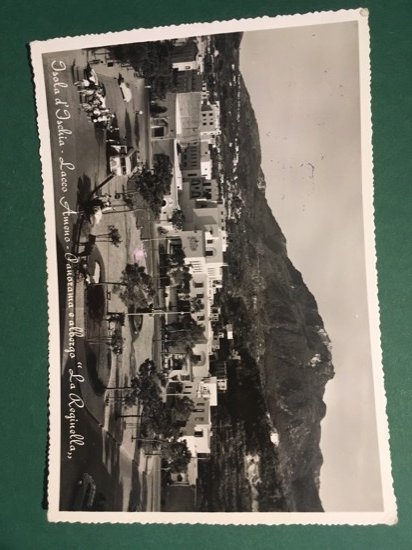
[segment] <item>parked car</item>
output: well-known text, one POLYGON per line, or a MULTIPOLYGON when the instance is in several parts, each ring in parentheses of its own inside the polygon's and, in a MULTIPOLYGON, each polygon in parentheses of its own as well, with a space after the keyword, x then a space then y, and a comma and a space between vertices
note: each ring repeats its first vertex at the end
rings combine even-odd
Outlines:
POLYGON ((123 98, 123 99, 126 103, 130 102, 132 98, 132 94, 131 90, 129 86, 123 82, 122 81, 119 85, 123 98))
POLYGON ((116 152, 110 156, 110 169, 113 174, 118 175, 130 175, 137 170, 139 161, 138 154, 136 150, 132 148, 128 149, 126 146, 115 146, 111 148, 116 152))
POLYGON ((96 494, 96 484, 92 476, 88 473, 84 473, 79 479, 76 484, 74 501, 73 502, 73 509, 76 511, 84 511, 92 509, 95 500, 96 494))

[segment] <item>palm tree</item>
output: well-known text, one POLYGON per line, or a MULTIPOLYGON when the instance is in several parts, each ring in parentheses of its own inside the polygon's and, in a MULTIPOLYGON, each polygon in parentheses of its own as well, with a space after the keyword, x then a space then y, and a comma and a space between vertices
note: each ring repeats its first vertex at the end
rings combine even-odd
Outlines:
POLYGON ((108 225, 109 232, 107 233, 96 235, 96 236, 99 241, 106 242, 111 242, 114 246, 118 247, 122 240, 120 233, 118 229, 118 228, 113 225, 108 225))

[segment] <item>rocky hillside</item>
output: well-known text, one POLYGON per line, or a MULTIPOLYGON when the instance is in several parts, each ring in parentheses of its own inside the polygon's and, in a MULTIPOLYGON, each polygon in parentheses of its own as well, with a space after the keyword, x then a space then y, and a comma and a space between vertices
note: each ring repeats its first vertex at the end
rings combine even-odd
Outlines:
POLYGON ((323 396, 325 385, 334 373, 331 358, 330 343, 317 308, 315 299, 306 286, 300 273, 294 268, 287 255, 286 240, 267 203, 265 196, 258 190, 262 185, 261 159, 257 124, 246 88, 242 81, 241 91, 242 103, 239 136, 240 143, 239 184, 243 201, 242 213, 239 220, 230 226, 231 245, 228 257, 229 270, 227 279, 228 303, 234 318, 238 319, 236 335, 238 349, 252 357, 260 374, 262 392, 272 421, 279 434, 279 465, 286 499, 291 509, 303 511, 322 509, 318 493, 322 456, 319 448, 320 434, 320 423, 326 412, 323 396))
MULTIPOLYGON (((334 376, 331 358, 331 346, 313 296, 288 258, 286 240, 267 203, 264 192, 266 185, 275 186, 276 182, 266 182, 261 167, 261 156, 258 127, 248 92, 240 75, 241 117, 237 129, 240 150, 235 193, 237 216, 228 223, 230 244, 227 256, 228 267, 220 300, 226 321, 234 324, 235 348, 240 353, 241 361, 229 363, 229 391, 219 405, 219 418, 215 419, 214 452, 210 463, 204 466, 203 479, 210 479, 203 487, 207 509, 250 510, 252 492, 244 482, 246 475, 243 462, 239 460, 239 454, 254 453, 260 463, 259 510, 323 511, 319 495, 319 478, 322 461, 319 445, 321 429, 320 423, 326 412, 323 396, 326 383, 334 376), (242 482, 227 473, 233 468, 240 469, 242 482), (279 439, 276 444, 269 438, 274 429, 279 439), (225 449, 224 457, 218 450, 225 449), (223 428, 232 425, 237 429, 223 428)), ((220 87, 221 111, 233 112, 233 88, 225 87, 233 76, 229 70, 235 60, 234 74, 238 74, 238 51, 234 50, 234 38, 220 36, 219 48, 222 53, 220 87)), ((233 160, 225 143, 233 141, 234 121, 229 119, 223 126, 224 159, 228 181, 233 173, 233 160)))

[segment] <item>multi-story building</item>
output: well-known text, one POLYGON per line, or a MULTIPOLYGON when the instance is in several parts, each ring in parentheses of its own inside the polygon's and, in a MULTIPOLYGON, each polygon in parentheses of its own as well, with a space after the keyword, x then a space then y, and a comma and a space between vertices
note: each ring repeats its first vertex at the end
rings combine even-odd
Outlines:
MULTIPOLYGON (((207 229, 207 226, 212 226, 217 225, 221 230, 226 230, 226 210, 223 202, 212 200, 205 198, 192 198, 192 189, 191 180, 183 177, 182 188, 179 192, 179 203, 184 215, 184 229, 188 230, 204 228, 207 229)), ((217 182, 210 181, 210 187, 215 186, 214 195, 218 192, 217 182)))
POLYGON ((183 178, 187 179, 201 176, 201 169, 200 160, 201 156, 200 145, 200 141, 198 140, 193 141, 193 142, 180 145, 181 152, 180 159, 180 165, 183 178))
POLYGON ((191 178, 186 178, 182 183, 182 190, 184 185, 189 187, 189 193, 190 199, 204 199, 213 201, 217 202, 219 198, 219 188, 218 183, 216 179, 208 179, 204 177, 195 177, 191 178))
POLYGON ((179 139, 180 144, 189 143, 200 140, 200 121, 201 115, 200 111, 201 103, 201 92, 185 92, 183 93, 167 93, 166 98, 158 103, 161 107, 166 108, 165 112, 151 118, 151 136, 152 140, 175 138, 179 139))
POLYGON ((199 69, 199 62, 197 58, 198 54, 198 46, 195 39, 189 39, 185 42, 176 44, 172 51, 171 58, 172 65, 173 69, 180 71, 197 70, 199 69))
POLYGON ((208 141, 201 140, 200 145, 200 175, 207 179, 211 179, 212 175, 212 164, 211 153, 208 141))
POLYGON ((183 180, 182 189, 179 193, 179 204, 184 214, 183 229, 182 234, 187 235, 184 249, 188 248, 189 254, 185 261, 193 265, 195 271, 205 270, 208 278, 208 301, 211 306, 213 302, 216 289, 221 288, 223 277, 222 269, 225 265, 223 255, 227 248, 226 213, 224 205, 218 202, 202 198, 198 199, 191 198, 193 191, 190 181, 183 180), (194 255, 195 240, 200 238, 201 233, 203 237, 203 247, 202 252, 205 256, 201 259, 197 258, 195 262, 191 259, 194 255))
POLYGON ((215 305, 213 304, 210 309, 210 319, 212 322, 216 322, 218 321, 220 316, 221 310, 220 306, 215 305))
MULTIPOLYGON (((192 348, 192 352, 189 356, 186 352, 177 368, 173 368, 168 375, 170 381, 180 382, 185 384, 183 394, 190 397, 194 391, 193 388, 197 388, 197 384, 200 379, 210 376, 210 365, 209 342, 198 342, 192 348)), ((170 355, 172 357, 173 350, 170 355)))
POLYGON ((202 37, 198 37, 194 38, 189 38, 184 40, 179 40, 175 42, 175 46, 171 55, 172 66, 174 70, 182 71, 195 70, 196 72, 203 73, 204 69, 204 59, 206 48, 206 40, 202 37))
POLYGON ((203 80, 201 87, 201 96, 202 102, 206 103, 209 102, 210 95, 210 91, 208 89, 207 82, 204 82, 203 80))
POLYGON ((205 336, 208 340, 211 331, 210 320, 210 306, 207 292, 208 288, 207 273, 193 273, 190 288, 190 299, 192 306, 192 316, 200 326, 204 328, 205 336))
POLYGON ((191 382, 184 383, 183 395, 187 395, 193 402, 195 407, 188 419, 186 424, 182 429, 182 437, 186 442, 188 447, 195 457, 200 453, 210 453, 211 423, 211 408, 217 405, 217 378, 208 376, 203 378, 196 378, 191 382))
POLYGON ((217 388, 219 392, 226 392, 228 384, 227 369, 226 361, 215 360, 211 365, 212 372, 216 378, 217 384, 217 388))
POLYGON ((207 179, 211 179, 212 173, 212 162, 210 146, 208 141, 202 140, 198 140, 187 143, 181 143, 180 146, 181 151, 180 162, 183 177, 188 179, 196 177, 202 177, 207 179))
POLYGON ((218 102, 212 103, 203 101, 201 106, 200 127, 200 134, 202 138, 208 138, 212 136, 216 136, 221 134, 220 123, 220 106, 218 102))

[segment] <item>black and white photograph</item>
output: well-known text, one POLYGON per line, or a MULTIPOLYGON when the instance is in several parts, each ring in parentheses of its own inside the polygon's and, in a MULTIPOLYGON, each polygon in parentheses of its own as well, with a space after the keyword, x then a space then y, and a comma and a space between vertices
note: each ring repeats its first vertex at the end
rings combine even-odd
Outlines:
POLYGON ((31 44, 43 172, 49 308, 49 387, 48 516, 50 521, 256 524, 260 523, 389 524, 397 521, 392 485, 380 343, 374 241, 368 13, 358 10, 188 25, 50 40, 31 44))

